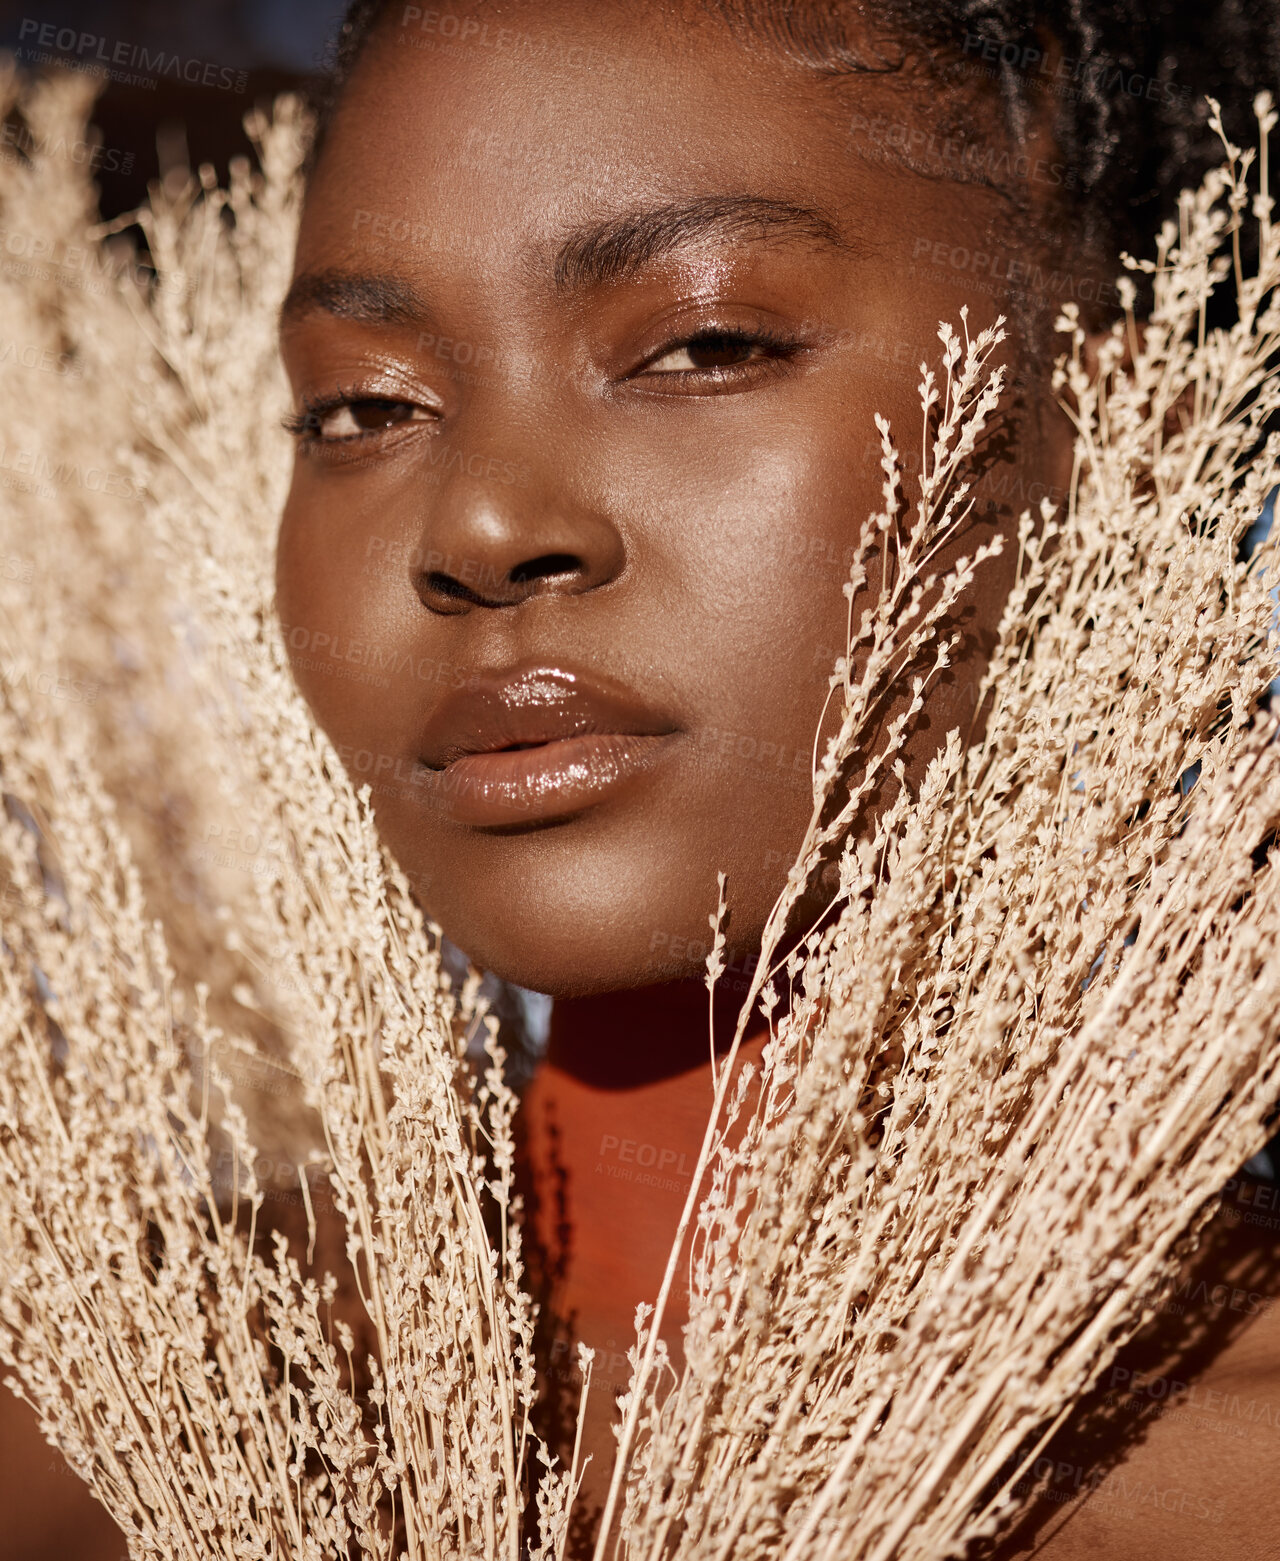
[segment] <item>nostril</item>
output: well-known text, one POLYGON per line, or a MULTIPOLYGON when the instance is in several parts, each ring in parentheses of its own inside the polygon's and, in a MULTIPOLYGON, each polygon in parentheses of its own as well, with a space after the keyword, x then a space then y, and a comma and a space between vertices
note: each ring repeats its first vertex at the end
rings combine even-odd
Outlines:
POLYGON ((465 584, 449 574, 433 570, 426 577, 425 584, 429 592, 439 596, 458 599, 474 604, 481 604, 486 600, 465 584))
POLYGON ((542 554, 523 561, 504 573, 495 565, 488 565, 482 580, 470 584, 463 578, 445 571, 433 570, 418 577, 417 590, 424 605, 437 612, 461 612, 473 606, 497 608, 514 606, 538 593, 539 582, 585 576, 586 566, 580 556, 564 552, 542 554))
POLYGON ((508 578, 511 584, 526 584, 540 579, 572 573, 583 569, 582 559, 567 553, 550 553, 521 563, 510 571, 508 578))

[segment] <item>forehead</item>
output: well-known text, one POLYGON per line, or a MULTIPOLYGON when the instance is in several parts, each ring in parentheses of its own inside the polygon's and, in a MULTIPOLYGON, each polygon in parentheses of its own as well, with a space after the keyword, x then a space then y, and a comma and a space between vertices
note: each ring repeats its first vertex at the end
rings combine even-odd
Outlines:
POLYGON ((299 253, 330 265, 382 243, 384 263, 433 252, 491 270, 552 253, 557 235, 585 221, 727 193, 844 210, 856 227, 880 216, 889 190, 900 205, 939 201, 938 184, 863 158, 850 106, 907 116, 925 113, 913 72, 871 73, 837 84, 767 48, 748 46, 712 16, 674 21, 664 8, 597 1, 591 6, 549 2, 433 11, 413 6, 393 7, 371 37, 341 98, 309 189, 299 253))

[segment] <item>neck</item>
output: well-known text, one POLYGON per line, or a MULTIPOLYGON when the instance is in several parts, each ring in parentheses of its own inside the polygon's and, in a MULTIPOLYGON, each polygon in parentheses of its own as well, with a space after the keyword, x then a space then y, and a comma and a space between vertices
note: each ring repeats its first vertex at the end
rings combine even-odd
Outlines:
MULTIPOLYGON (((656 1301, 682 1211, 689 1193, 715 1095, 711 1063, 712 1029, 718 1058, 729 1050, 743 993, 726 992, 713 1006, 700 980, 555 1003, 547 1056, 526 1091, 519 1117, 531 1274, 542 1300, 553 1396, 576 1402, 574 1338, 597 1349, 586 1437, 597 1456, 588 1484, 592 1498, 602 1494, 611 1458, 615 1396, 626 1386, 637 1302, 656 1301)), ((660 1331, 677 1365, 682 1357, 681 1327, 688 1317, 686 1242, 660 1331)), ((747 1029, 738 1060, 757 1056, 768 1034, 761 1021, 747 1029)))
MULTIPOLYGON (((664 1081, 685 1080, 684 1088, 694 1095, 705 1094, 709 1110, 712 1044, 718 1059, 730 1049, 746 984, 719 982, 713 1001, 701 980, 689 980, 638 989, 555 1001, 544 1070, 570 1077, 583 1086, 606 1092, 635 1090, 664 1081)), ((746 1026, 748 1036, 759 1030, 759 1020, 746 1026)))

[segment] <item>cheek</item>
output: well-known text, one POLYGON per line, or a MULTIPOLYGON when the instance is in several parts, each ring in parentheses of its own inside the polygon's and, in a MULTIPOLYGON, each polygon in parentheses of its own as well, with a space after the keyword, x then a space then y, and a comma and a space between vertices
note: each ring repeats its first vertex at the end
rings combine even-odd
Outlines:
MULTIPOLYGON (((771 900, 793 858, 812 805, 809 777, 816 741, 819 758, 839 719, 839 696, 828 697, 834 664, 846 651, 850 608, 843 592, 867 521, 883 504, 880 446, 871 410, 889 400, 863 380, 811 401, 797 418, 765 418, 689 447, 667 445, 662 466, 642 471, 632 497, 631 511, 647 513, 656 555, 666 573, 664 615, 688 665, 699 667, 706 691, 701 748, 703 797, 720 817, 704 819, 707 837, 725 839, 725 818, 756 847, 749 861, 771 900), (687 503, 690 494, 699 495, 695 514, 687 503)), ((985 565, 981 583, 966 599, 954 665, 934 687, 904 756, 914 782, 953 728, 969 732, 976 689, 1008 586, 1013 555, 985 565)), ((986 537, 988 527, 973 527, 939 562, 945 565, 986 537)), ((885 407, 898 429, 909 429, 912 408, 899 391, 899 404, 885 407)), ((853 603, 854 624, 876 598, 870 587, 853 603)), ((904 681, 902 696, 889 701, 890 719, 909 701, 904 681)), ((914 478, 905 481, 909 509, 914 478)))
POLYGON ((296 481, 280 525, 276 561, 276 606, 295 679, 320 725, 337 745, 371 742, 378 732, 388 736, 395 726, 395 701, 389 699, 389 675, 397 660, 406 621, 406 597, 421 611, 413 592, 408 565, 396 540, 349 516, 333 515, 338 506, 308 502, 304 485, 296 481))
MULTIPOLYGON (((876 471, 849 433, 847 403, 836 407, 805 407, 798 417, 756 419, 730 437, 702 440, 695 450, 667 449, 662 466, 644 474, 634 493, 633 511, 645 513, 663 583, 667 620, 718 699, 717 724, 742 733, 762 733, 809 751, 834 662, 845 650, 847 607, 842 591, 865 520, 879 495, 863 474, 876 471)), ((731 777, 745 786, 750 776, 731 777)))
POLYGON ((842 417, 833 417, 825 434, 814 415, 797 421, 752 419, 750 426, 680 445, 669 441, 651 463, 629 462, 629 491, 615 496, 620 511, 645 517, 644 602, 662 626, 657 639, 672 679, 687 689, 695 709, 682 810, 690 822, 686 844, 705 858, 709 883, 718 868, 728 869, 738 928, 751 929, 763 919, 794 857, 810 815, 813 746, 835 661, 846 649, 847 605, 842 590, 867 510, 876 497, 859 478, 842 417))

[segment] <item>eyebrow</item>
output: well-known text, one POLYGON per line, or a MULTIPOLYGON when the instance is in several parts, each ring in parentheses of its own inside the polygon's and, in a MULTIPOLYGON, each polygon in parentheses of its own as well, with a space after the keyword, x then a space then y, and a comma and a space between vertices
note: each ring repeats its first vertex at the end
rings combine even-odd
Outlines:
MULTIPOLYGON (((733 242, 786 238, 841 250, 853 248, 841 235, 833 220, 818 208, 770 198, 746 195, 714 195, 660 205, 585 224, 564 236, 557 246, 553 271, 557 291, 570 292, 628 279, 650 264, 684 247, 709 239, 733 242)), ((317 312, 362 324, 419 324, 429 312, 425 300, 409 282, 390 274, 360 274, 327 270, 300 275, 293 282, 280 308, 281 327, 317 312)))
POLYGON ((820 209, 786 201, 750 195, 713 195, 644 209, 585 225, 566 237, 559 246, 553 271, 557 290, 574 291, 628 279, 644 267, 682 248, 705 240, 758 241, 776 238, 793 239, 842 250, 850 248, 832 219, 820 209))
POLYGON ((280 324, 285 325, 314 312, 324 312, 336 318, 369 324, 418 324, 427 312, 424 300, 409 283, 390 275, 356 275, 335 271, 322 271, 302 275, 294 280, 280 308, 280 324))

